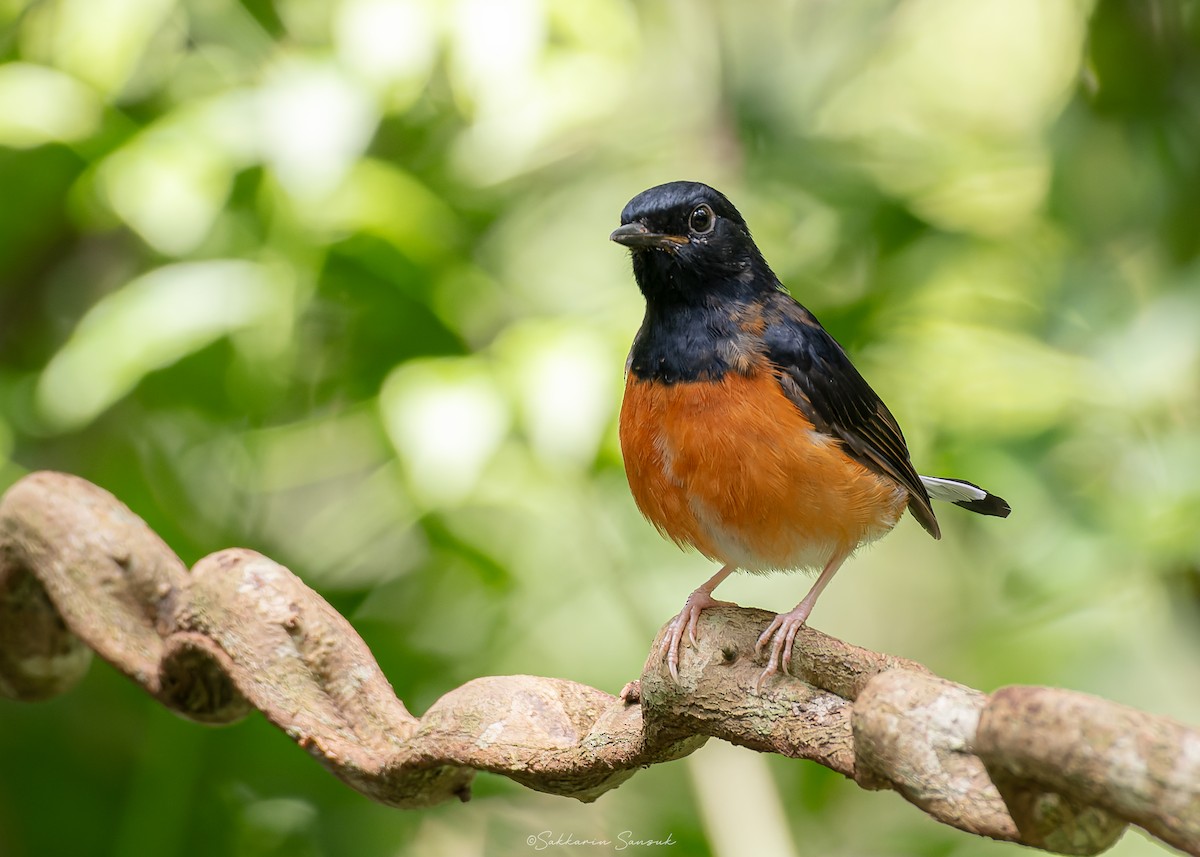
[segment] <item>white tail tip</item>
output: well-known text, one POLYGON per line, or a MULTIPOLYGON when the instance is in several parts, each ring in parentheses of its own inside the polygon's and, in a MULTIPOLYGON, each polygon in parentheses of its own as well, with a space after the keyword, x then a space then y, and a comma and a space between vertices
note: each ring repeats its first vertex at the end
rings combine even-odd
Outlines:
POLYGON ((937 477, 921 476, 921 480, 931 499, 949 502, 980 514, 1002 517, 1007 517, 1012 509, 1006 501, 974 484, 967 481, 937 477))

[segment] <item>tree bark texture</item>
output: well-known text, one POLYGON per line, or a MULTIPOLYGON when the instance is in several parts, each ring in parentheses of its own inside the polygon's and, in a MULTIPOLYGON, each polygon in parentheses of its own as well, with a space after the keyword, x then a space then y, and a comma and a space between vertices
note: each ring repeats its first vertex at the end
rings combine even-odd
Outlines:
POLYGON ((1095 854, 1109 847, 1131 823, 1189 854, 1200 855, 1200 731, 1079 692, 1015 685, 986 694, 936 676, 920 664, 857 647, 808 628, 797 637, 792 676, 777 676, 758 694, 755 641, 773 615, 756 609, 714 608, 702 614, 697 645, 684 646, 678 683, 670 678, 653 645, 640 679, 621 697, 576 682, 531 676, 485 676, 448 692, 419 718, 407 710, 350 624, 290 571, 257 552, 234 548, 208 555, 189 570, 146 524, 109 493, 75 476, 42 471, 23 478, 0 499, 0 694, 33 701, 65 692, 86 672, 93 650, 173 711, 202 723, 229 723, 258 710, 336 776, 372 799, 397 807, 419 808, 454 797, 465 801, 477 770, 501 774, 531 789, 591 801, 629 779, 639 768, 684 757, 713 736, 751 749, 815 761, 870 789, 891 789, 936 820, 971 833, 1068 854, 1095 854))

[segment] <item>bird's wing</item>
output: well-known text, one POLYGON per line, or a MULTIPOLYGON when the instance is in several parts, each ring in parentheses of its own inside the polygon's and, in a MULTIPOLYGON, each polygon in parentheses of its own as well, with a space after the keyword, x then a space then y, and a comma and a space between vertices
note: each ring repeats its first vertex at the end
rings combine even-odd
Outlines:
POLYGON ((813 424, 816 429, 837 439, 849 455, 875 472, 894 480, 909 493, 909 510, 934 538, 940 538, 940 529, 931 507, 928 492, 912 464, 901 429, 883 402, 853 365, 841 347, 808 310, 783 293, 774 294, 763 316, 766 323, 763 333, 767 354, 785 394, 813 424))

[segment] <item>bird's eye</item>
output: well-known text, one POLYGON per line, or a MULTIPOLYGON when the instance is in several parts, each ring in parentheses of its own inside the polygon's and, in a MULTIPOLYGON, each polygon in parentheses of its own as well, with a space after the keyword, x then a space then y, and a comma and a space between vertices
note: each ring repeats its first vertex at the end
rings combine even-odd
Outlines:
POLYGON ((692 211, 689 218, 689 226, 692 232, 696 234, 705 234, 709 232, 714 228, 715 222, 715 216, 713 211, 709 205, 705 204, 701 204, 692 211))

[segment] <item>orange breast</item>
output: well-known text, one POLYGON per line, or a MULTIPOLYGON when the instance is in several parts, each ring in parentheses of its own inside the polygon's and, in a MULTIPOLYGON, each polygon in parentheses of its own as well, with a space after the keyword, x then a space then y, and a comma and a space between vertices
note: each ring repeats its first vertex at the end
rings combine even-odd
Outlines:
POLYGON ((638 508, 657 528, 678 543, 693 546, 708 557, 751 571, 821 567, 837 553, 846 552, 891 530, 903 512, 908 497, 903 488, 846 456, 835 440, 819 432, 787 398, 769 371, 752 378, 729 373, 720 381, 663 385, 628 376, 620 419, 620 438, 629 483, 638 508))

